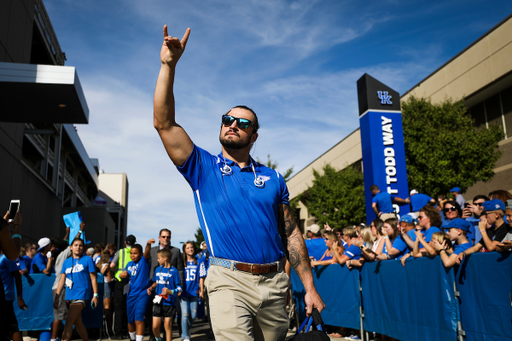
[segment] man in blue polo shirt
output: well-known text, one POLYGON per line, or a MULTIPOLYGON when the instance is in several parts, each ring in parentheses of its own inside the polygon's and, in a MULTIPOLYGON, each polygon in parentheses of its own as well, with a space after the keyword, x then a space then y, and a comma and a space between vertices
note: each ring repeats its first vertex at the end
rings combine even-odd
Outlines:
POLYGON ((222 117, 219 137, 222 147, 219 155, 213 155, 195 145, 182 127, 176 123, 173 84, 176 65, 184 50, 190 33, 188 28, 182 40, 167 35, 167 26, 164 26, 164 40, 160 55, 161 67, 154 95, 154 124, 169 156, 192 188, 198 217, 210 254, 210 266, 206 283, 209 294, 212 324, 216 338, 224 340, 252 340, 256 337, 272 340, 284 340, 288 326, 288 319, 285 309, 289 280, 282 267, 286 256, 302 281, 306 291, 305 300, 308 316, 314 307, 321 311, 325 306, 314 286, 307 250, 301 233, 293 217, 289 204, 289 195, 284 179, 279 173, 256 162, 249 156, 252 145, 257 139, 259 126, 257 116, 250 108, 243 106, 234 107, 222 117))
POLYGON ((396 216, 395 211, 393 207, 393 203, 407 204, 409 203, 409 199, 402 199, 398 197, 392 196, 386 192, 381 192, 377 185, 373 185, 369 188, 373 196, 372 207, 377 217, 384 221, 390 218, 395 218, 396 216))

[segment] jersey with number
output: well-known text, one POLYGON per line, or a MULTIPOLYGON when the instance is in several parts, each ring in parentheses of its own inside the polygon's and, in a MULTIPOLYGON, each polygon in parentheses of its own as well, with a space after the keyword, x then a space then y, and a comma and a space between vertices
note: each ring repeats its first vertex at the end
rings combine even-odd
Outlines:
POLYGON ((188 261, 186 266, 184 270, 185 270, 185 280, 186 282, 185 289, 182 294, 182 296, 189 297, 197 297, 199 288, 199 279, 206 277, 206 271, 205 267, 204 262, 198 260, 196 265, 193 261, 188 261))
MULTIPOLYGON (((177 269, 173 267, 166 268, 162 266, 158 266, 154 271, 153 280, 157 285, 155 289, 155 294, 158 295, 162 294, 163 288, 165 287, 172 290, 181 289, 181 282, 179 273, 177 269)), ((176 306, 178 301, 176 292, 174 295, 168 295, 168 298, 163 300, 164 305, 176 306)))
POLYGON ((90 273, 95 273, 96 269, 91 257, 87 256, 82 256, 84 257, 76 258, 70 257, 65 260, 62 266, 62 273, 65 274, 67 280, 72 280, 72 287, 70 288, 66 285, 66 300, 86 300, 90 299, 92 295, 90 273))

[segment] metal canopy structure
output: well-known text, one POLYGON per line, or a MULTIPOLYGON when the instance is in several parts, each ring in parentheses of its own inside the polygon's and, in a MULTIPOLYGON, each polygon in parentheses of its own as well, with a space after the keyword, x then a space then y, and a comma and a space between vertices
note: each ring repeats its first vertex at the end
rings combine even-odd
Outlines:
POLYGON ((11 63, 0 62, 0 121, 4 122, 63 123, 88 124, 89 110, 86 101, 78 76, 74 67, 64 66, 42 65, 11 63))

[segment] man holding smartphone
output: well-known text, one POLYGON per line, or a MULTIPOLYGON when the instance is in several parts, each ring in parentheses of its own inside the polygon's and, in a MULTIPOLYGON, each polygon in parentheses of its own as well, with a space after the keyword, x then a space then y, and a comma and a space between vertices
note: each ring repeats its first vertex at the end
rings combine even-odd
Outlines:
POLYGON ((190 34, 189 28, 181 40, 167 35, 167 26, 164 26, 164 39, 160 55, 161 65, 154 96, 154 123, 169 157, 188 182, 194 193, 198 218, 211 255, 206 285, 209 293, 212 325, 216 339, 241 341, 252 340, 256 337, 272 340, 284 340, 288 326, 288 317, 285 310, 289 278, 283 270, 286 255, 305 287, 305 302, 309 316, 316 307, 320 312, 325 306, 314 285, 307 249, 289 206, 288 191, 282 175, 254 161, 250 156, 252 145, 258 138, 258 118, 253 110, 245 106, 234 107, 221 117, 219 137, 223 150, 217 157, 195 145, 182 127, 176 123, 173 87, 176 64, 183 53, 190 34))

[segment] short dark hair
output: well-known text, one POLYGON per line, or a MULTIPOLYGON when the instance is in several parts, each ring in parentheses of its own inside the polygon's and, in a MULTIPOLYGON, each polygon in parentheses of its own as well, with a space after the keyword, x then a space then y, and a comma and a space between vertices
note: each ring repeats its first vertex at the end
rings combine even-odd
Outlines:
POLYGON ((102 249, 104 249, 104 245, 101 243, 99 243, 95 245, 95 253, 101 253, 102 249))
POLYGON ((172 234, 172 233, 169 229, 165 228, 162 228, 159 233, 159 235, 160 237, 163 231, 164 233, 164 231, 169 233, 170 238, 172 234))
POLYGON ((473 202, 477 200, 482 199, 485 201, 489 201, 489 197, 484 195, 478 194, 480 195, 476 195, 473 199, 473 202))
MULTIPOLYGON (((447 204, 449 204, 455 207, 458 213, 458 217, 461 218, 462 216, 462 211, 461 207, 457 201, 453 200, 449 200, 445 202, 443 206, 443 210, 445 208, 447 204)), ((437 226, 436 224, 435 226, 437 226)))
POLYGON ((374 184, 374 186, 373 184, 370 188, 370 191, 376 191, 380 190, 378 186, 374 184))
POLYGON ((157 254, 164 258, 167 258, 170 263, 171 257, 172 255, 170 250, 168 249, 161 249, 157 251, 157 254))
POLYGON ((140 244, 136 244, 130 247, 133 249, 134 248, 139 250, 140 253, 143 253, 143 250, 141 245, 140 244))
POLYGON ((260 127, 259 122, 257 115, 254 110, 244 105, 237 105, 230 109, 226 114, 226 115, 230 113, 232 109, 233 109, 237 108, 246 110, 251 112, 254 116, 254 121, 252 121, 254 130, 254 134, 255 133, 259 130, 260 127))

